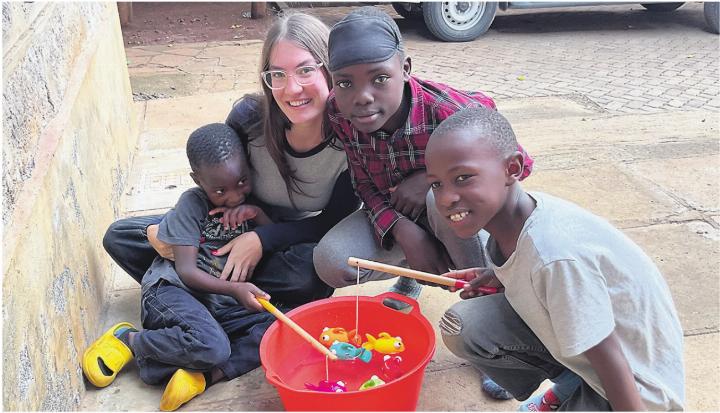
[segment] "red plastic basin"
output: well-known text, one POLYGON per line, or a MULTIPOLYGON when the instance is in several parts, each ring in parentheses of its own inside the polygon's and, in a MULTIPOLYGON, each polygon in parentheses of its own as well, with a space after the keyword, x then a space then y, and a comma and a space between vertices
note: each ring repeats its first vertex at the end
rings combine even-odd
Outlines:
MULTIPOLYGON (((359 328, 361 333, 369 333, 376 337, 381 332, 402 337, 406 350, 399 354, 403 359, 404 375, 384 385, 363 391, 358 390, 361 384, 373 374, 380 376, 381 353, 373 352, 373 360, 367 364, 360 361, 330 361, 328 365, 331 381, 342 380, 347 386, 349 392, 337 393, 326 393, 307 390, 304 386, 306 382, 316 384, 326 377, 326 361, 324 356, 287 326, 278 321, 274 322, 264 335, 260 347, 261 362, 269 382, 275 386, 286 410, 293 411, 410 411, 416 409, 425 369, 435 352, 435 334, 429 322, 421 313, 417 302, 407 297, 392 293, 386 293, 373 297, 359 296, 359 328), (382 303, 385 298, 394 298, 412 305, 412 310, 407 314, 387 307, 382 303)), ((290 318, 313 336, 319 336, 324 327, 343 327, 349 330, 355 328, 356 296, 330 298, 306 304, 287 313, 290 318)))

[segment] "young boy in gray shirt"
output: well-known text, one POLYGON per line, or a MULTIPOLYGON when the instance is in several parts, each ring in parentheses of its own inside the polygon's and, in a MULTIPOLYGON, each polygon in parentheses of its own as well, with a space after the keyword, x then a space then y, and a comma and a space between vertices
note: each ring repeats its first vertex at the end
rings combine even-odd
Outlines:
POLYGON ((444 121, 432 134, 426 153, 427 176, 439 212, 458 237, 470 238, 483 228, 491 235, 485 249, 487 268, 473 268, 445 274, 471 283, 461 293, 462 301, 452 306, 440 321, 443 340, 453 353, 470 361, 520 400, 527 400, 519 409, 528 411, 567 410, 682 410, 685 401, 683 357, 683 334, 668 286, 652 260, 631 240, 605 220, 567 201, 539 192, 526 193, 519 184, 523 169, 523 155, 518 151, 515 136, 508 121, 497 112, 481 108, 463 109, 444 121), (553 387, 541 395, 527 399, 546 378, 554 381, 553 387), (478 287, 497 287, 500 293, 485 296, 478 287))
POLYGON ((227 256, 216 256, 213 252, 235 237, 257 225, 263 225, 271 222, 262 209, 245 201, 253 189, 249 177, 249 166, 240 139, 231 127, 216 123, 203 126, 192 133, 187 141, 187 155, 192 170, 191 177, 198 186, 183 193, 174 208, 167 213, 160 224, 158 238, 172 246, 175 262, 157 257, 142 279, 142 317, 143 330, 139 331, 128 323, 118 323, 87 349, 83 357, 83 370, 90 381, 100 388, 110 384, 124 365, 134 358, 138 366, 140 376, 147 384, 158 384, 170 378, 160 403, 160 410, 172 411, 203 392, 210 385, 220 380, 234 378, 259 366, 259 345, 261 337, 275 318, 263 311, 255 296, 271 297, 251 283, 228 281, 220 278, 227 256))

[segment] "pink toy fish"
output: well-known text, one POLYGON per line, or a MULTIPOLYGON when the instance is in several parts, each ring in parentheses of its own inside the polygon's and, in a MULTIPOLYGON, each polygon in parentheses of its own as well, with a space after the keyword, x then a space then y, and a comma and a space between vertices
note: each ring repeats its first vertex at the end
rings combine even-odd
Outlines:
POLYGON ((404 351, 404 345, 401 337, 393 337, 385 332, 381 332, 377 339, 370 334, 366 334, 368 341, 362 345, 363 348, 376 351, 383 354, 395 354, 404 351))
POLYGON ((304 386, 309 390, 317 391, 322 392, 346 392, 347 388, 344 382, 340 381, 332 382, 325 380, 321 380, 317 386, 310 383, 305 383, 304 386))
POLYGON ((395 380, 401 377, 405 372, 401 365, 402 363, 402 357, 395 355, 385 355, 383 358, 383 363, 381 369, 381 374, 383 378, 389 382, 390 381, 395 380))
POLYGON ((335 327, 333 328, 325 327, 320 335, 319 340, 322 344, 329 348, 336 341, 348 343, 355 345, 356 347, 360 347, 363 339, 357 334, 355 329, 348 331, 341 327, 335 327))

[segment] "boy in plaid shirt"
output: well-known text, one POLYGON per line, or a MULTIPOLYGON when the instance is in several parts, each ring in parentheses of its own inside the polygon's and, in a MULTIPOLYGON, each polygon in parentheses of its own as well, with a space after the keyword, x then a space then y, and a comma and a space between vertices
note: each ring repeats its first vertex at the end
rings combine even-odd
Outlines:
MULTIPOLYGON (((437 274, 445 273, 451 268, 481 267, 483 239, 460 240, 437 216, 425 173, 425 149, 431 133, 445 119, 464 107, 481 106, 496 109, 493 100, 482 93, 461 91, 440 83, 422 80, 410 75, 411 61, 405 54, 400 30, 390 16, 374 7, 362 7, 346 16, 331 29, 329 43, 329 69, 334 84, 328 102, 328 121, 344 147, 355 189, 365 208, 350 215, 334 227, 315 250, 314 261, 320 279, 336 289, 356 283, 357 270, 345 264, 350 255, 437 274)), ((415 298, 419 296, 421 286, 411 279, 399 278, 391 290, 415 298)), ((387 279, 392 275, 365 270, 360 272, 360 281, 387 279)), ((493 397, 506 398, 510 395, 490 381, 482 385, 493 397)), ((519 147, 525 156, 525 178, 532 169, 532 159, 519 147)), ((398 308, 404 305, 393 299, 388 305, 398 308)))

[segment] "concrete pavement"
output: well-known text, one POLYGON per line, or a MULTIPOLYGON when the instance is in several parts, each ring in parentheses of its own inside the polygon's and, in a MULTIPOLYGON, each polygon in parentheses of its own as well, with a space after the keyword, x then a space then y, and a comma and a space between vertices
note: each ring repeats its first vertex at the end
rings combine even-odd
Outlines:
MULTIPOLYGON (((601 13, 601 22, 589 12, 579 13, 585 25, 575 22, 566 26, 558 13, 537 17, 521 17, 531 22, 512 27, 511 14, 500 20, 498 28, 476 42, 446 45, 425 39, 419 29, 400 21, 417 74, 467 88, 485 90, 496 99, 500 111, 510 119, 521 142, 536 159, 536 171, 525 183, 526 188, 548 192, 573 201, 610 220, 646 250, 660 268, 669 283, 685 334, 687 409, 711 411, 720 408, 716 385, 720 380, 720 307, 718 275, 720 260, 720 204, 718 78, 717 37, 692 26, 699 6, 691 3, 679 11, 678 24, 663 16, 661 24, 644 21, 644 15, 626 17, 614 6, 601 13), (620 29, 606 21, 618 17, 633 29, 620 29), (554 23, 556 32, 545 28, 538 34, 540 23, 554 23), (620 63, 628 67, 622 76, 614 71, 620 63), (602 24, 610 24, 610 30, 598 30, 602 24), (602 64, 610 66, 604 74, 602 64)), ((175 97, 135 103, 144 121, 132 173, 126 188, 125 216, 162 211, 174 204, 179 194, 191 184, 183 145, 190 131, 204 123, 224 120, 232 102, 244 93, 255 91, 259 42, 173 45, 175 56, 191 55, 194 59, 166 58, 166 45, 127 49, 133 90, 148 97, 161 94, 175 97)), ((515 411, 517 401, 493 401, 480 394, 478 377, 471 367, 449 353, 439 340, 436 354, 427 369, 418 407, 421 411, 515 411)), ((261 368, 245 376, 211 387, 205 394, 189 403, 183 410, 283 410, 276 392, 264 379, 261 368)), ((82 410, 156 410, 163 387, 144 386, 131 365, 108 389, 89 389, 82 403, 82 410)), ((116 267, 105 320, 98 333, 121 319, 139 323, 139 288, 116 267)), ((434 326, 456 297, 436 288, 425 288, 418 301, 424 314, 434 326)), ((391 280, 337 290, 335 295, 374 295, 386 290, 391 280)), ((339 10, 325 11, 331 18, 339 10)))
MULTIPOLYGON (((413 72, 421 77, 440 80, 460 88, 486 91, 495 98, 532 97, 566 95, 613 113, 653 113, 669 110, 720 109, 720 93, 718 65, 718 37, 703 30, 703 3, 689 3, 672 13, 648 13, 640 4, 594 7, 577 7, 499 12, 489 32, 477 40, 467 43, 441 43, 431 38, 422 23, 412 20, 398 19, 413 66, 413 72)), ((146 46, 127 49, 128 65, 134 90, 151 96, 172 97, 225 91, 255 85, 261 47, 259 39, 242 41, 146 46)), ((332 25, 353 8, 347 6, 297 10, 311 13, 332 25)), ((390 6, 383 6, 389 14, 395 15, 390 6)))

